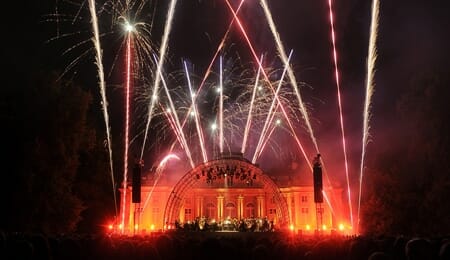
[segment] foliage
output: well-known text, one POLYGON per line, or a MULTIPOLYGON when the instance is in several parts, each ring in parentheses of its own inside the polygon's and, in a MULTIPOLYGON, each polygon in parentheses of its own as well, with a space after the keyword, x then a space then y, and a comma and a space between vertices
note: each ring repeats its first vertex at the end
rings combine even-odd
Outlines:
POLYGON ((366 193, 367 201, 365 208, 365 226, 368 232, 389 234, 388 233, 412 235, 447 235, 450 231, 450 224, 447 220, 450 213, 450 205, 446 200, 450 195, 450 144, 448 134, 450 130, 448 103, 450 80, 447 73, 435 72, 416 76, 397 103, 396 123, 392 124, 395 129, 389 137, 389 145, 383 154, 379 154, 375 166, 376 170, 368 174, 367 181, 371 187, 366 193))
MULTIPOLYGON (((7 147, 16 152, 13 163, 14 167, 8 167, 8 179, 11 188, 6 196, 2 196, 2 200, 9 210, 8 216, 3 216, 2 229, 16 231, 37 231, 47 233, 62 233, 73 232, 77 230, 77 226, 82 219, 82 213, 93 206, 89 201, 89 196, 94 194, 93 199, 101 198, 102 189, 90 190, 86 187, 87 183, 108 173, 102 164, 108 165, 108 160, 98 161, 97 166, 90 169, 87 165, 87 158, 99 158, 106 152, 100 148, 102 144, 96 140, 96 131, 90 122, 89 110, 92 100, 91 95, 71 81, 57 80, 56 74, 37 74, 28 79, 18 79, 13 92, 8 103, 17 105, 15 114, 9 122, 15 122, 8 125, 8 136, 16 140, 7 143, 7 147)), ((100 185, 98 181, 91 185, 100 185)))

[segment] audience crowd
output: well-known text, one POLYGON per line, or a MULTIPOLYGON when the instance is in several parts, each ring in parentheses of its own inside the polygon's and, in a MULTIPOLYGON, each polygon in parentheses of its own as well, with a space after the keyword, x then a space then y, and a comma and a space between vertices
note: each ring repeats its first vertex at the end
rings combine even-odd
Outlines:
POLYGON ((103 235, 68 235, 48 236, 42 234, 14 233, 0 232, 0 259, 103 259, 152 259, 159 260, 182 259, 278 259, 368 259, 372 260, 387 259, 409 260, 418 259, 435 259, 439 260, 450 259, 450 237, 429 238, 423 237, 387 236, 379 237, 326 235, 320 236, 309 236, 287 232, 187 232, 183 230, 175 230, 170 232, 160 233, 152 233, 145 236, 103 235))

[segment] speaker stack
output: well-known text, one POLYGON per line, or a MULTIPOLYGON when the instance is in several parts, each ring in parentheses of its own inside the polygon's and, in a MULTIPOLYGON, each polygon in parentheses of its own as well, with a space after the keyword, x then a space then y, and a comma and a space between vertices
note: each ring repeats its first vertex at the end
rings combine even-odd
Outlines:
POLYGON ((320 159, 320 154, 318 154, 314 161, 313 169, 313 173, 314 193, 314 202, 317 203, 323 203, 323 196, 322 189, 323 191, 322 173, 322 169, 320 159))
POLYGON ((142 164, 140 163, 135 163, 133 170, 132 183, 132 203, 140 203, 141 201, 141 178, 142 164))

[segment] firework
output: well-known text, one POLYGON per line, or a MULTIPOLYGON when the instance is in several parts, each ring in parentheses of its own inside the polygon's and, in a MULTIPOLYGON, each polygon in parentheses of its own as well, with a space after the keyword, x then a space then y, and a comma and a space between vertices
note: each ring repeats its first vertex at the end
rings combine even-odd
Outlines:
POLYGON ((349 175, 348 163, 346 147, 346 143, 344 127, 344 122, 342 110, 342 106, 340 84, 339 71, 337 58, 336 43, 335 31, 334 26, 334 18, 332 4, 332 0, 328 0, 329 9, 329 13, 331 33, 332 45, 334 66, 335 68, 335 77, 337 90, 337 94, 339 114, 340 123, 342 138, 342 142, 344 158, 344 162, 346 178, 347 185, 348 201, 351 224, 352 226, 354 225, 353 218, 353 212, 352 207, 350 186, 349 175))
MULTIPOLYGON (((266 0, 260 0, 265 19, 271 32, 279 58, 276 62, 282 64, 283 68, 274 69, 263 66, 263 55, 258 56, 238 14, 245 1, 240 1, 236 9, 232 7, 229 0, 224 0, 232 16, 225 33, 219 42, 217 49, 205 71, 196 78, 193 65, 189 69, 185 58, 178 74, 168 69, 169 42, 174 20, 177 1, 173 0, 167 3, 168 8, 164 23, 159 51, 154 51, 150 35, 153 23, 140 22, 148 1, 106 1, 97 10, 95 0, 89 0, 88 4, 91 18, 90 22, 92 39, 80 41, 64 52, 69 53, 92 40, 95 53, 103 115, 105 121, 112 182, 115 190, 112 156, 105 75, 112 74, 117 60, 122 61, 124 52, 126 66, 124 70, 125 80, 119 84, 124 88, 125 100, 124 139, 124 148, 123 201, 126 197, 128 173, 128 154, 132 143, 139 137, 143 139, 140 155, 142 161, 147 141, 151 151, 167 153, 168 145, 171 151, 181 152, 189 160, 184 160, 192 169, 198 163, 206 162, 217 154, 238 149, 256 164, 269 149, 281 157, 277 151, 287 150, 280 141, 283 135, 290 135, 301 152, 288 151, 292 154, 303 156, 307 165, 312 169, 311 161, 298 135, 303 129, 307 140, 311 139, 315 149, 319 154, 319 148, 310 121, 309 112, 310 108, 305 105, 291 64, 292 50, 289 54, 285 50, 266 0), (224 44, 232 28, 236 28, 251 54, 251 69, 244 70, 236 65, 240 59, 229 58, 224 49, 233 46, 224 44), (109 52, 103 50, 100 41, 105 42, 102 37, 117 36, 116 26, 127 29, 120 31, 120 47, 110 46, 109 52), (145 111, 145 113, 134 113, 146 120, 133 120, 131 106, 133 98, 141 103, 132 106, 145 111), (102 16, 106 22, 100 23, 103 27, 99 29, 98 16, 102 16), (139 134, 132 138, 131 134, 133 129, 138 129, 139 134), (210 133, 206 126, 215 126, 210 133), (150 136, 156 137, 150 142, 146 139, 150 136), (105 57, 110 64, 102 64, 105 57), (274 135, 276 129, 281 135, 274 135), (213 69, 214 64, 218 64, 217 69, 213 69)), ((378 18, 378 1, 374 0, 372 10, 372 19, 368 61, 361 162, 359 178, 358 216, 359 221, 364 161, 369 134, 370 102, 373 91, 374 64, 376 59, 376 38, 378 18)), ((338 65, 334 19, 332 0, 328 0, 332 50, 336 82, 338 106, 351 225, 354 226, 350 189, 349 172, 341 95, 340 73, 338 65)), ((64 73, 72 69, 84 57, 90 53, 88 49, 68 65, 64 73)), ((335 214, 328 197, 324 191, 325 200, 335 214)), ((326 178, 331 186, 327 172, 323 166, 326 178)), ((58 30, 58 39, 69 35, 61 35, 58 30)), ((75 17, 81 16, 80 8, 75 17)))
MULTIPOLYGON (((280 105, 276 102, 278 99, 278 95, 281 88, 284 77, 285 76, 288 65, 285 65, 283 72, 276 91, 274 95, 276 95, 274 97, 268 113, 267 118, 264 125, 257 147, 254 154, 252 162, 255 163, 257 158, 261 153, 263 146, 264 140, 266 137, 265 135, 267 134, 268 126, 273 119, 273 115, 274 107, 275 105, 279 106, 280 105)), ((289 55, 288 62, 289 62, 293 52, 292 49, 289 55)))
POLYGON ((365 97, 364 109, 363 114, 363 129, 362 148, 360 169, 359 186, 358 207, 357 216, 358 226, 357 228, 359 232, 360 211, 362 191, 362 184, 364 168, 364 163, 366 148, 368 142, 369 134, 370 106, 371 102, 371 98, 373 94, 374 88, 374 82, 375 64, 377 56, 377 52, 376 43, 378 31, 379 7, 379 0, 373 0, 372 5, 372 14, 370 32, 367 66, 366 90, 365 97))
POLYGON ((96 53, 96 62, 98 70, 99 84, 103 109, 102 108, 105 123, 107 138, 107 143, 109 154, 110 167, 110 171, 114 197, 114 204, 116 207, 115 211, 117 216, 117 201, 116 196, 114 176, 113 169, 113 165, 111 141, 111 137, 109 123, 108 105, 106 96, 104 74, 104 70, 102 60, 102 54, 98 26, 98 22, 96 13, 95 2, 94 0, 89 0, 89 11, 90 9, 92 27, 94 34, 92 40, 94 44, 96 53))
POLYGON ((143 210, 141 211, 144 211, 146 207, 147 207, 151 197, 154 189, 158 182, 167 163, 170 159, 173 159, 180 160, 180 159, 177 155, 173 154, 168 154, 161 160, 158 166, 155 171, 155 175, 153 184, 149 193, 144 203, 143 210))
POLYGON ((288 63, 288 59, 282 43, 274 23, 271 13, 265 0, 261 0, 261 4, 264 10, 265 15, 273 36, 275 40, 278 51, 281 57, 283 62, 287 66, 287 71, 290 82, 296 94, 301 110, 304 120, 311 138, 316 149, 316 153, 320 153, 317 143, 309 118, 309 116, 301 96, 294 73, 288 63))
MULTIPOLYGON (((261 63, 260 64, 252 44, 242 24, 235 11, 232 7, 228 0, 226 0, 227 5, 230 10, 235 18, 239 28, 253 56, 253 57, 258 64, 258 66, 262 68, 261 70, 262 74, 269 85, 271 90, 275 93, 275 91, 261 63)), ((310 168, 312 169, 311 163, 310 162, 299 139, 288 115, 284 107, 280 101, 280 108, 293 135, 307 162, 310 168)))
MULTIPOLYGON (((153 97, 156 97, 158 92, 160 81, 160 74, 166 54, 168 42, 169 35, 171 31, 173 19, 175 11, 175 7, 178 0, 171 0, 169 8, 167 15, 166 22, 162 39, 161 47, 159 53, 159 59, 156 70, 157 70, 153 87, 153 97)), ((148 117, 146 126, 145 131, 144 140, 142 146, 140 158, 142 159, 149 128, 150 124, 153 114, 154 107, 156 102, 156 98, 151 98, 149 107, 148 112, 148 117)))
MULTIPOLYGON (((194 109, 194 113, 196 126, 200 144, 204 162, 208 161, 207 160, 207 156, 205 147, 204 142, 204 138, 202 129, 200 123, 198 112, 196 108, 196 96, 192 88, 192 87, 188 70, 186 62, 184 62, 184 66, 186 73, 187 80, 188 82, 189 90, 192 102, 192 106, 194 109)), ((192 168, 194 168, 194 165, 192 165, 192 168)))
MULTIPOLYGON (((252 94, 252 97, 250 103, 250 107, 248 113, 247 121, 246 126, 244 131, 244 135, 242 143, 241 153, 244 154, 245 152, 249 130, 251 125, 252 113, 253 108, 256 94, 256 92, 258 88, 258 83, 260 75, 261 69, 261 67, 258 67, 258 69, 252 94)), ((261 56, 260 60, 257 62, 262 63, 263 59, 263 56, 261 56)))

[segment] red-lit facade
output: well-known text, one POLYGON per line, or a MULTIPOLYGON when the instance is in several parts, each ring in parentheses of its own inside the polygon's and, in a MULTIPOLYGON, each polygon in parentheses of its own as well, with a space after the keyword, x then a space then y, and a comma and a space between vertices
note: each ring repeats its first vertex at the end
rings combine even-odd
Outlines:
MULTIPOLYGON (((200 165, 188 172, 175 184, 171 184, 163 177, 155 184, 155 175, 151 173, 143 176, 141 190, 141 203, 133 203, 131 198, 132 188, 131 184, 127 186, 126 206, 121 208, 125 208, 123 233, 144 233, 173 228, 175 220, 181 223, 192 221, 197 217, 201 217, 220 222, 229 219, 266 218, 271 221, 279 228, 287 228, 305 233, 312 232, 316 229, 325 230, 337 229, 342 223, 335 209, 342 209, 342 190, 323 187, 328 198, 333 198, 332 202, 318 204, 314 203, 314 192, 311 178, 291 178, 280 175, 276 178, 270 177, 263 172, 259 167, 238 156, 218 159, 200 165)), ((123 188, 121 194, 121 201, 123 204, 123 188)))

